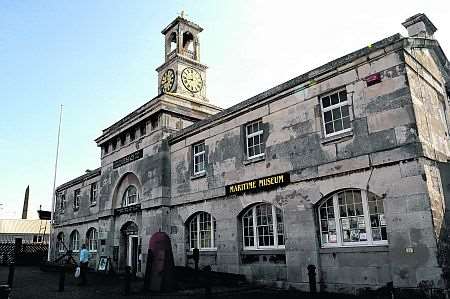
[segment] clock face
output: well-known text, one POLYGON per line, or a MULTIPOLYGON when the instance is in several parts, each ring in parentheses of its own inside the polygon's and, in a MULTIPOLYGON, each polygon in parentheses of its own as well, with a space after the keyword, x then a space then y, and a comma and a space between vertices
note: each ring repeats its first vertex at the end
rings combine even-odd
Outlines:
POLYGON ((203 82, 200 73, 192 68, 185 68, 182 72, 181 76, 182 82, 185 87, 185 88, 194 93, 195 93, 199 92, 202 88, 203 86, 203 82))
POLYGON ((162 92, 167 92, 171 91, 174 85, 175 79, 175 73, 173 69, 169 69, 165 71, 166 72, 162 75, 161 82, 161 88, 162 92))

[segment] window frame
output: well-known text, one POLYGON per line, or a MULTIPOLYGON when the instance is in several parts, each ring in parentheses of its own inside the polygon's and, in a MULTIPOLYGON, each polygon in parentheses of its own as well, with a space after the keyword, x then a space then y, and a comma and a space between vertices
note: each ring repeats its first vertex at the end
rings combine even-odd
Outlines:
POLYGON ((279 208, 274 205, 270 203, 259 203, 252 206, 245 210, 241 217, 242 234, 242 238, 243 250, 260 250, 281 249, 285 249, 286 237, 284 222, 284 213, 283 209, 279 208), (265 245, 259 246, 259 240, 258 225, 256 212, 257 206, 267 205, 271 206, 272 226, 274 245, 264 246, 265 245), (246 227, 244 223, 244 218, 251 210, 252 218, 253 241, 253 246, 245 246, 245 231, 246 227), (283 245, 278 245, 278 221, 276 217, 278 208, 281 212, 283 227, 283 245))
POLYGON ((74 211, 78 211, 80 207, 81 191, 81 189, 79 188, 74 190, 74 198, 73 207, 74 211))
MULTIPOLYGON (((320 205, 317 206, 316 210, 319 228, 319 239, 321 248, 352 247, 375 246, 383 246, 389 244, 389 240, 373 240, 372 227, 370 218, 370 214, 368 198, 368 191, 361 189, 345 189, 334 193, 322 200, 320 205), (367 241, 361 241, 347 242, 343 240, 342 231, 341 219, 339 207, 338 196, 341 192, 345 192, 348 191, 359 191, 361 196, 361 200, 363 211, 364 220, 367 237, 367 241), (321 221, 323 220, 320 213, 320 209, 329 199, 333 199, 334 222, 335 224, 337 243, 323 243, 322 236, 322 228, 321 221)), ((383 207, 383 216, 385 216, 385 210, 383 207)), ((377 196, 378 199, 383 200, 383 198, 377 196)), ((386 229, 387 231, 387 224, 385 224, 386 229)), ((358 217, 357 215, 350 217, 358 217)), ((348 216, 343 218, 350 218, 348 216)), ((328 222, 328 217, 326 219, 328 222)))
POLYGON ((98 250, 98 232, 96 228, 90 228, 87 233, 87 243, 88 251, 91 252, 97 252, 98 250), (91 246, 94 245, 96 246, 91 246))
POLYGON ((78 231, 76 230, 75 230, 71 233, 70 238, 69 248, 74 252, 79 252, 80 250, 80 235, 78 231), (76 241, 77 249, 74 249, 74 239, 76 239, 76 241), (73 237, 77 236, 76 237, 76 238, 73 237))
POLYGON ((138 188, 134 185, 129 185, 125 190, 122 196, 121 206, 124 207, 130 206, 138 204, 139 197, 139 193, 138 188), (135 200, 134 202, 130 204, 129 199, 129 198, 134 195, 129 195, 128 193, 130 189, 134 188, 136 191, 135 195, 135 200), (126 200, 123 199, 127 198, 126 199, 126 200))
MULTIPOLYGON (((264 129, 262 126, 263 124, 262 119, 259 119, 248 123, 244 126, 246 153, 247 159, 250 160, 261 157, 264 157, 265 155, 264 129), (249 139, 256 137, 256 136, 260 136, 260 143, 258 144, 260 148, 261 152, 258 154, 250 156, 249 151, 249 139), (258 131, 248 134, 248 128, 254 125, 254 124, 258 124, 258 131)), ((256 146, 254 143, 252 146, 254 149, 256 146)))
POLYGON ((97 182, 93 182, 92 184, 91 182, 90 197, 90 205, 92 206, 96 205, 97 201, 98 193, 98 186, 97 182))
POLYGON ((191 252, 195 248, 196 248, 200 251, 217 251, 216 240, 216 219, 210 213, 202 211, 203 212, 196 213, 187 224, 189 239, 189 248, 191 252), (209 215, 210 219, 210 230, 209 230, 211 238, 210 242, 211 246, 209 247, 201 247, 202 240, 201 237, 201 232, 200 227, 201 229, 200 221, 201 215, 209 215), (195 234, 196 234, 195 241, 197 247, 193 248, 192 245, 193 238, 192 237, 192 223, 196 227, 195 234))
MULTIPOLYGON (((322 120, 322 124, 324 135, 326 138, 335 136, 349 132, 353 130, 351 125, 352 119, 350 111, 351 105, 350 101, 349 100, 347 91, 345 87, 338 89, 324 94, 319 96, 319 100, 321 111, 322 120), (325 112, 332 111, 337 108, 340 108, 344 106, 348 106, 349 111, 349 115, 350 127, 348 128, 333 132, 328 134, 326 130, 325 113, 325 112), (340 101, 340 98, 339 93, 343 91, 345 91, 346 95, 346 100, 333 105, 331 103, 331 95, 335 94, 339 94, 338 95, 340 101), (322 99, 326 97, 330 97, 330 106, 324 108, 322 99)), ((344 117, 339 118, 342 120, 343 118, 344 117)), ((333 126, 333 131, 334 129, 334 124, 333 126)))
POLYGON ((192 159, 193 171, 193 175, 201 175, 206 173, 206 149, 205 142, 203 141, 197 143, 192 145, 192 159), (201 157, 199 156, 203 156, 203 158, 202 163, 196 163, 196 157, 201 157), (203 164, 203 169, 199 171, 196 171, 196 165, 201 165, 199 164, 203 164), (203 150, 196 153, 196 148, 202 145, 203 146, 203 150))

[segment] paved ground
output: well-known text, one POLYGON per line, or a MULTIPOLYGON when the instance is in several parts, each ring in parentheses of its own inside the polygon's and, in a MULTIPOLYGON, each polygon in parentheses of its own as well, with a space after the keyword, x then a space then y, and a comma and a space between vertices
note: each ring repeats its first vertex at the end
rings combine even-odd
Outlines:
MULTIPOLYGON (((92 273, 88 277, 88 285, 82 287, 77 285, 78 281, 73 277, 73 274, 66 273, 65 292, 58 292, 58 282, 59 274, 55 272, 43 272, 37 267, 21 267, 16 267, 15 276, 12 294, 13 299, 44 299, 56 298, 61 299, 78 298, 85 299, 106 298, 110 299, 119 298, 159 298, 163 299, 176 298, 228 298, 237 299, 241 298, 270 299, 275 298, 279 299, 286 298, 302 298, 306 299, 311 298, 308 294, 298 292, 267 289, 251 286, 227 287, 213 287, 211 291, 211 295, 207 296, 204 289, 187 289, 168 294, 153 294, 141 292, 142 286, 142 281, 134 281, 132 284, 132 294, 129 296, 123 296, 123 287, 124 281, 119 277, 113 277, 92 273)), ((8 274, 8 268, 4 266, 0 266, 0 281, 6 281, 8 274)), ((342 296, 331 295, 320 298, 345 298, 342 296)))

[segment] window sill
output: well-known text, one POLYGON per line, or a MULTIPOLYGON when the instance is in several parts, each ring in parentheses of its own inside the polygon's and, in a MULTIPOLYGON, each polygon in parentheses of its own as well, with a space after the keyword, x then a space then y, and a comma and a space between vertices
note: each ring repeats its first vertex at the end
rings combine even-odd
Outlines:
POLYGON ((243 163, 244 165, 248 165, 254 163, 261 162, 259 161, 264 161, 265 159, 265 155, 261 155, 263 156, 259 156, 252 158, 244 160, 243 163))
POLYGON ((285 254, 285 248, 281 248, 277 249, 273 248, 275 249, 245 249, 240 252, 240 254, 246 255, 246 254, 250 255, 257 254, 285 254))
MULTIPOLYGON (((217 248, 209 248, 207 249, 199 249, 200 256, 201 255, 216 255, 217 253, 217 248)), ((189 254, 193 254, 193 250, 191 249, 186 252, 189 254)))
POLYGON ((191 180, 195 180, 201 178, 206 177, 206 171, 204 171, 204 172, 192 175, 191 175, 190 179, 191 177, 191 180))
POLYGON ((91 202, 90 207, 92 207, 96 206, 97 203, 95 202, 93 203, 92 204, 91 202))
POLYGON ((78 212, 79 210, 79 208, 74 209, 76 208, 73 209, 74 212, 78 212))
POLYGON ((322 144, 326 144, 335 142, 342 141, 342 139, 351 139, 349 138, 353 137, 353 131, 351 130, 352 131, 343 132, 343 133, 327 137, 323 137, 321 141, 322 144))
POLYGON ((375 245, 363 245, 348 247, 350 246, 334 247, 324 247, 320 248, 320 253, 322 254, 337 253, 341 253, 372 252, 388 252, 388 244, 382 245, 377 244, 375 245))

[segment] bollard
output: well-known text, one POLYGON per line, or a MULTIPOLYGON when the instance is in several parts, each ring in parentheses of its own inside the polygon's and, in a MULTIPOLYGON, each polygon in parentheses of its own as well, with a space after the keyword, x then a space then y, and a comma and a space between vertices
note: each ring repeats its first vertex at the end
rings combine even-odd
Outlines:
MULTIPOLYGON (((205 279, 205 298, 207 299, 212 298, 211 285, 208 281, 209 280, 205 279)), ((212 267, 208 266, 202 269, 206 272, 210 272, 212 267)), ((209 275, 206 276, 209 277, 209 275)))
POLYGON ((126 266, 125 269, 125 280, 124 291, 124 295, 129 295, 130 293, 131 274, 131 268, 130 266, 126 266))
POLYGON ((58 291, 61 292, 65 291, 64 290, 65 278, 65 266, 63 266, 65 265, 61 266, 59 276, 59 287, 58 291))
POLYGON ((11 263, 9 266, 8 283, 9 287, 12 288, 14 279, 15 265, 15 263, 11 263))
POLYGON ((195 271, 198 271, 199 257, 199 249, 195 248, 193 250, 193 258, 195 265, 195 271))
POLYGON ((307 270, 308 270, 309 284, 310 291, 311 293, 315 293, 317 292, 316 283, 316 274, 315 269, 316 271, 316 266, 314 265, 308 265, 307 270))

